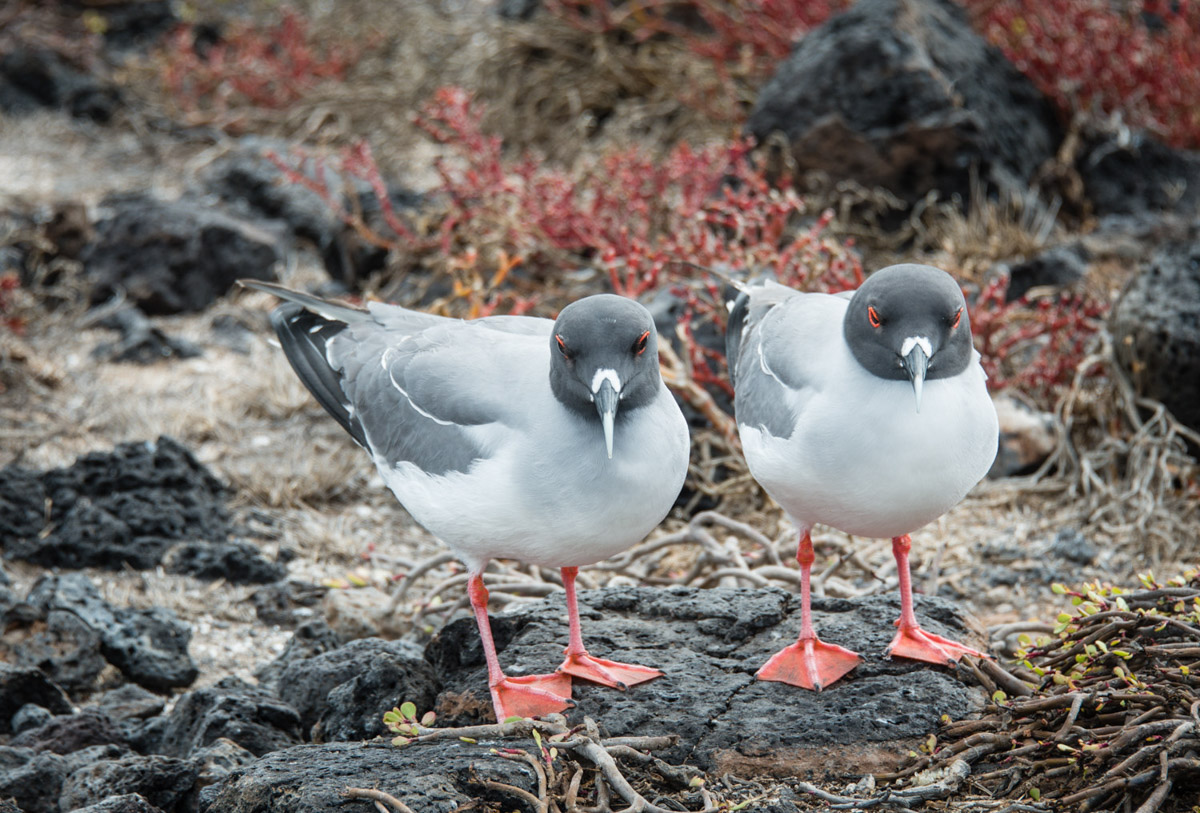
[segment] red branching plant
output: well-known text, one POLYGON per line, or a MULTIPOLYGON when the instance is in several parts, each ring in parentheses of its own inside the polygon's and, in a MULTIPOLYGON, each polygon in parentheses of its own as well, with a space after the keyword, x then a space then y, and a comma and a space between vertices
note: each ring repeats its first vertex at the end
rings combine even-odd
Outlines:
POLYGON ((1050 407, 1071 383, 1078 367, 1085 357, 1092 337, 1101 329, 1109 304, 1079 293, 1064 293, 1031 301, 1026 296, 1006 304, 1007 277, 997 277, 985 285, 969 307, 972 332, 992 391, 1014 388, 1028 394, 1040 403, 1050 407))
POLYGON ((604 0, 547 0, 546 7, 550 13, 579 29, 598 34, 624 33, 639 42, 658 36, 676 37, 697 55, 710 60, 721 77, 728 78, 733 74, 762 78, 768 75, 802 35, 849 5, 849 0, 635 0, 631 2, 612 2, 604 0))
POLYGON ((1200 111, 1195 103, 1200 93, 1200 4, 1183 0, 1131 0, 1117 4, 1104 0, 967 0, 968 7, 976 8, 976 25, 982 33, 1005 52, 1010 60, 1065 111, 1120 112, 1128 123, 1156 131, 1170 144, 1183 147, 1200 147, 1200 111))
POLYGON ((23 334, 26 322, 26 318, 12 314, 14 306, 13 294, 20 285, 20 280, 18 275, 14 270, 0 275, 0 325, 18 335, 23 334))
POLYGON ((316 45, 304 17, 284 6, 278 23, 262 27, 244 23, 232 25, 214 44, 198 45, 196 27, 189 25, 181 26, 170 35, 160 54, 163 84, 171 99, 191 120, 223 120, 232 109, 249 106, 270 109, 286 108, 301 98, 321 81, 330 80, 340 81, 361 56, 361 46, 348 42, 337 42, 321 48, 316 45))

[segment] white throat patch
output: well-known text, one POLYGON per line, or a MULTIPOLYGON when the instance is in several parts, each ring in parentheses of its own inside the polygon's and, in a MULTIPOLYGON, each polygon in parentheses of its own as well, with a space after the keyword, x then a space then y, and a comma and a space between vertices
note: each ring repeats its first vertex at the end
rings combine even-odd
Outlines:
POLYGON ((927 359, 933 355, 930 340, 924 336, 907 337, 902 344, 901 351, 901 355, 907 357, 915 346, 920 346, 927 359))
POLYGON ((619 395, 621 391, 622 383, 616 371, 609 368, 602 368, 597 370, 591 383, 591 390, 593 394, 597 393, 605 380, 609 381, 614 390, 619 395))

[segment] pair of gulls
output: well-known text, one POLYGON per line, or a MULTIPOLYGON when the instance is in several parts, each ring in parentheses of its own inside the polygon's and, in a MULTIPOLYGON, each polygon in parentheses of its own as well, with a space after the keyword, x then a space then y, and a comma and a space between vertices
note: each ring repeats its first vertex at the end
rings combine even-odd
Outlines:
MULTIPOLYGON (((612 295, 589 296, 564 308, 556 320, 511 315, 459 321, 374 302, 359 310, 265 283, 245 283, 287 299, 271 316, 291 366, 315 397, 372 457, 384 482, 417 521, 451 547, 469 568, 469 597, 480 632, 496 719, 560 712, 571 706, 571 676, 622 689, 663 675, 658 669, 592 657, 583 644, 575 593, 576 569, 616 554, 644 538, 669 512, 685 479, 690 448, 687 424, 659 373, 656 330, 649 312, 635 301, 612 295), (506 676, 499 663, 489 625, 483 570, 493 556, 561 568, 569 619, 566 659, 553 675, 506 676)), ((810 531, 817 522, 860 536, 892 539, 899 576, 901 613, 888 654, 944 664, 979 652, 921 629, 913 612, 908 561, 909 534, 954 506, 986 473, 997 450, 998 422, 972 342, 962 290, 948 274, 932 267, 908 264, 878 270, 855 291, 839 295, 801 293, 771 282, 744 289, 729 315, 727 355, 735 387, 735 417, 750 471, 799 528, 798 559, 802 575, 802 625, 798 640, 769 659, 757 677, 820 691, 854 668, 860 656, 818 638, 811 620, 809 577, 814 555, 810 531)))

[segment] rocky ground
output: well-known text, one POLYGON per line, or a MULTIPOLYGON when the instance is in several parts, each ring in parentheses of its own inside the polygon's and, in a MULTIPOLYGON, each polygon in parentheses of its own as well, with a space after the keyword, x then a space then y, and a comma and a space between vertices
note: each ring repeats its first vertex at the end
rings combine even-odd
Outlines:
MULTIPOLYGON (((296 381, 266 325, 272 298, 231 287, 237 277, 273 278, 300 289, 359 284, 383 260, 261 156, 264 145, 342 145, 352 134, 373 137, 402 207, 436 187, 439 146, 417 138, 406 116, 436 85, 470 81, 498 107, 522 100, 495 75, 504 59, 550 45, 557 29, 519 28, 491 7, 372 10, 371 26, 393 38, 392 50, 369 52, 349 81, 321 87, 284 111, 240 110, 200 119, 152 81, 166 67, 153 43, 179 21, 166 3, 141 2, 109 9, 106 52, 62 63, 0 64, 0 267, 23 282, 1 299, 0 356, 0 812, 375 810, 459 810, 640 809, 793 811, 827 805, 1041 810, 1042 765, 1000 794, 980 744, 950 745, 1031 714, 996 704, 1020 697, 1080 720, 1080 704, 1042 696, 1060 684, 1012 661, 1025 635, 1073 634, 1057 615, 1075 611, 1059 585, 1146 585, 1142 606, 1166 613, 1199 594, 1194 579, 1165 582, 1196 563, 1197 504, 1190 430, 1107 382, 1123 351, 1126 368, 1184 400, 1170 406, 1182 420, 1195 380, 1144 352, 1167 341, 1145 326, 1187 309, 1158 280, 1193 286, 1194 154, 1154 145, 1102 173, 1094 167, 1128 156, 1094 133, 1082 178, 1097 216, 1056 224, 1052 244, 1009 255, 995 248, 1026 217, 998 205, 939 215, 905 250, 965 275, 994 266, 1033 286, 1065 286, 1112 299, 1125 284, 1138 292, 1089 348, 1097 354, 1070 393, 1029 413, 1051 440, 1031 452, 1010 438, 1011 462, 940 520, 912 535, 919 614, 932 630, 990 647, 1000 661, 948 669, 882 659, 898 604, 890 543, 817 532, 816 621, 826 638, 865 654, 865 664, 821 695, 754 681, 752 672, 798 628, 793 530, 733 461, 719 498, 698 473, 663 526, 631 553, 580 572, 585 633, 595 655, 627 657, 662 668, 667 676, 623 693, 577 683, 570 715, 540 724, 493 725, 462 569, 386 492, 367 459, 296 381), (382 715, 406 702, 438 719, 397 748, 382 715), (17 77, 41 70, 56 91, 32 104, 17 77), (1183 185, 1165 206, 1154 178, 1183 185), (1162 583, 1138 582, 1152 568, 1162 583)), ((798 155, 831 154, 874 169, 853 186, 814 185, 812 198, 846 206, 830 228, 856 239, 870 269, 896 256, 894 210, 862 233, 863 189, 896 182, 875 153, 926 156, 910 171, 945 196, 964 180, 937 161, 956 116, 890 130, 872 148, 823 123, 796 139, 798 155)), ((502 561, 489 571, 497 644, 514 674, 549 670, 567 636, 558 574, 502 561)), ((559 159, 636 137, 650 142, 719 136, 728 125, 670 106, 657 87, 608 111, 612 125, 566 128, 556 141, 520 112, 493 121, 517 147, 533 143, 559 159)), ((1181 639, 1138 644, 1162 675, 1180 677, 1163 702, 1128 716, 1138 724, 1186 719, 1198 619, 1185 606, 1173 628, 1181 639)), ((1170 728, 1176 782, 1138 780, 1125 799, 1183 811, 1196 785, 1194 733, 1170 728)), ((0 21, 0 42, 48 42, 88 26, 88 3, 58 18, 22 8, 0 21)), ((1038 137, 988 152, 996 177, 1031 172, 1035 151, 1056 152, 1057 127, 1022 108, 1038 137)), ((788 129, 770 116, 829 97, 813 85, 815 96, 760 105, 748 128, 788 129)), ((311 4, 313 25, 367 39, 363 21, 311 4)), ((197 5, 214 19, 275 19, 270 4, 197 5)), ((786 70, 811 70, 833 46, 818 37, 786 70)), ((980 54, 1002 79, 966 93, 1009 93, 1010 71, 980 54)), ((731 453, 701 425, 696 455, 731 453)), ((1079 597, 1116 614, 1115 596, 1079 597)), ((551 81, 532 60, 524 82, 551 81)))

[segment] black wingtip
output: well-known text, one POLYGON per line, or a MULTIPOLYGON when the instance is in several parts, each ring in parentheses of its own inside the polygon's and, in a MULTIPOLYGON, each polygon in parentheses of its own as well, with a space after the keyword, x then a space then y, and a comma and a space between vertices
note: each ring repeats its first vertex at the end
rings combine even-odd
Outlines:
POLYGON ((341 389, 341 374, 331 367, 326 357, 326 343, 347 328, 345 323, 317 315, 296 302, 287 302, 274 309, 269 318, 287 358, 299 378, 327 412, 339 422, 361 447, 367 444, 361 425, 352 416, 345 401, 345 393, 341 389))
POLYGON ((742 337, 745 326, 745 322, 749 312, 750 296, 748 290, 741 290, 736 298, 730 311, 727 323, 725 342, 726 356, 731 383, 736 387, 736 371, 742 337))

